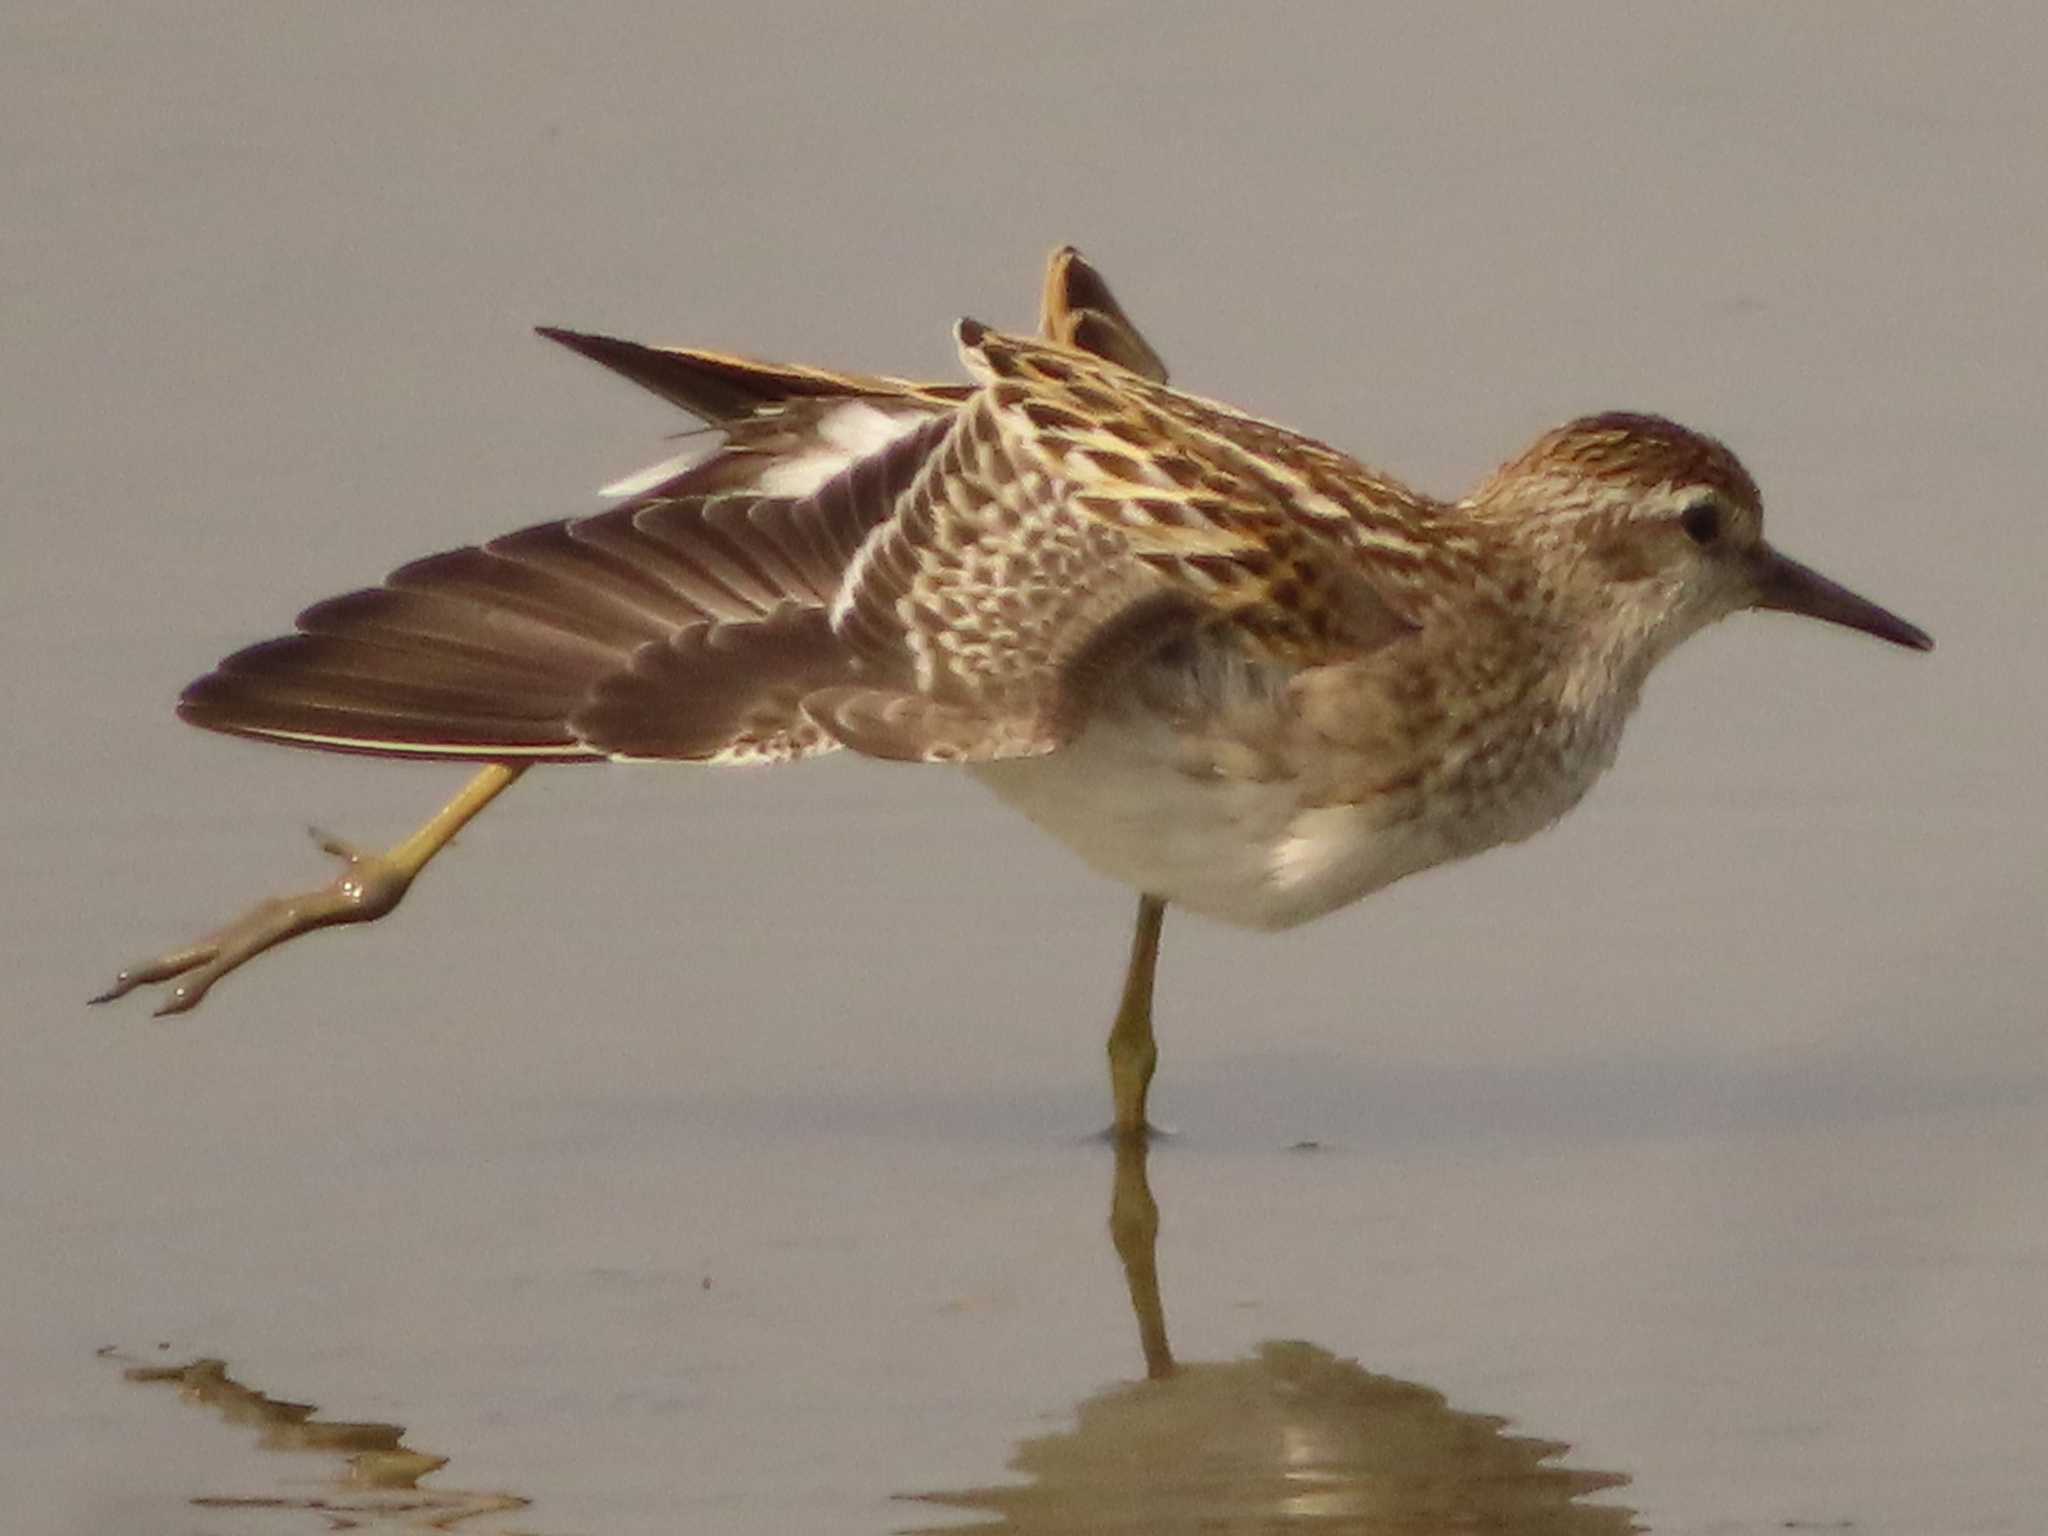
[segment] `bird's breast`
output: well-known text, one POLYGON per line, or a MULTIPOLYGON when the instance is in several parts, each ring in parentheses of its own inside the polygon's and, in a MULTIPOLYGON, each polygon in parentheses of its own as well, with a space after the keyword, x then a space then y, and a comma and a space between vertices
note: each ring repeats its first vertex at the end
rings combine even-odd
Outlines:
POLYGON ((1275 699, 1263 714, 1193 716, 1130 708, 1099 714, 1074 741, 1047 756, 986 763, 972 770, 997 794, 1101 872, 1140 890, 1233 925, 1278 930, 1324 915, 1409 874, 1534 834, 1574 806, 1612 757, 1612 733, 1588 737, 1564 722, 1524 712, 1509 718, 1469 717, 1439 734, 1414 733, 1398 751, 1379 733, 1336 742, 1303 723, 1287 699, 1275 699))
POLYGON ((1115 715, 1092 723, 1075 741, 1050 755, 980 764, 972 770, 994 792, 1105 875, 1189 910, 1238 926, 1277 930, 1319 916, 1433 859, 1404 827, 1386 825, 1379 805, 1319 804, 1318 778, 1297 772, 1284 755, 1230 740, 1202 740, 1161 721, 1115 715))

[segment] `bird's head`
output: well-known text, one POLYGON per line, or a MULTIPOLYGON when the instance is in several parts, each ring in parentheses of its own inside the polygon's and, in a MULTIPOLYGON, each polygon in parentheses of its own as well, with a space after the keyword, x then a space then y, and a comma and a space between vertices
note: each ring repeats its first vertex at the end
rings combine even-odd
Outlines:
POLYGON ((1554 609, 1626 671, 1646 666, 1688 635, 1731 612, 1756 608, 1795 613, 1846 626, 1913 649, 1931 650, 1932 638, 1915 626, 1775 550, 1763 537, 1761 498, 1753 479, 1724 444, 1659 417, 1613 413, 1577 419, 1545 435, 1482 484, 1465 507, 1529 550, 1544 594, 1554 609))

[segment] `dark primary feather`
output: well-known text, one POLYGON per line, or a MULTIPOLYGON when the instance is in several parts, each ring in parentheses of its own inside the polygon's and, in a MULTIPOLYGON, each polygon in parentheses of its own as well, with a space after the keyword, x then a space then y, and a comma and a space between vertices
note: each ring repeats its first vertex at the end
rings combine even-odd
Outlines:
POLYGON ((777 731, 766 728, 765 706, 746 697, 757 681, 742 659, 774 657, 762 686, 780 697, 798 675, 819 687, 840 675, 841 651, 822 624, 794 625, 786 610, 822 611, 869 527, 883 516, 947 424, 939 417, 806 498, 739 494, 648 497, 588 518, 550 523, 401 566, 383 585, 322 602, 299 616, 300 633, 237 652, 186 691, 179 712, 192 723, 236 733, 349 750, 419 756, 578 760, 610 754, 712 758, 730 745, 754 759, 827 748, 790 704, 777 731), (703 720, 744 716, 750 722, 745 743, 726 743, 703 735, 703 720), (802 635, 821 654, 795 669, 789 648, 802 635), (752 645, 729 633, 752 626, 770 630, 752 645))

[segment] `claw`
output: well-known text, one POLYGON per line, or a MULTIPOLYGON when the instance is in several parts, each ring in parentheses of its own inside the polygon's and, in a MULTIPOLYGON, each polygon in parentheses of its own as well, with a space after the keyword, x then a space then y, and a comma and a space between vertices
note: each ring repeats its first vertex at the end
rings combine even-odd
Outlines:
POLYGON ((197 1006, 204 996, 211 981, 205 984, 182 983, 173 988, 165 1001, 152 1010, 152 1017, 161 1018, 186 1012, 197 1006))
POLYGON ((342 861, 343 867, 325 886, 287 896, 266 898, 195 943, 122 969, 108 989, 90 1000, 94 1003, 112 1002, 143 985, 182 977, 154 1011, 161 1017, 195 1009, 215 983, 262 952, 317 928, 374 921, 398 906, 416 876, 456 833, 526 770, 518 763, 491 763, 482 768, 446 806, 409 837, 385 852, 368 852, 315 826, 306 830, 320 848, 342 861))
POLYGON ((361 862, 366 856, 356 845, 315 825, 309 825, 306 830, 309 836, 322 851, 349 864, 361 862))
POLYGON ((214 956, 217 948, 208 940, 195 945, 136 963, 119 971, 112 986, 89 1000, 92 1005, 110 1002, 125 996, 139 986, 171 979, 204 964, 214 956))
POLYGON ((125 968, 117 973, 115 980, 111 986, 88 999, 88 1005, 98 1005, 114 1001, 125 996, 144 980, 134 969, 125 968))

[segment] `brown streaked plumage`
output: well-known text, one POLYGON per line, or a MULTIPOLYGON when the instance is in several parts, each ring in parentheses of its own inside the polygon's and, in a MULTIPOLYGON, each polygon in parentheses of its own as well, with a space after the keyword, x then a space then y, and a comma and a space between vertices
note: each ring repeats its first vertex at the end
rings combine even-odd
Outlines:
POLYGON ((549 330, 545 333, 706 419, 723 434, 716 448, 651 470, 615 508, 413 562, 374 587, 307 609, 295 634, 238 652, 185 692, 180 714, 208 728, 333 750, 476 760, 488 765, 448 809, 389 855, 356 855, 335 887, 262 905, 203 942, 127 970, 106 996, 180 976, 164 1011, 186 1008, 253 953, 311 927, 382 915, 450 835, 533 762, 663 759, 720 763, 782 761, 844 747, 887 759, 960 763, 1094 865, 1142 892, 1137 942, 1110 1045, 1118 1129, 1140 1131, 1153 1060, 1150 987, 1163 905, 1173 901, 1231 922, 1273 928, 1316 917, 1408 873, 1531 834, 1572 806, 1609 762, 1650 667, 1688 634, 1739 607, 1796 610, 1925 649, 1923 633, 1779 555, 1763 542, 1757 487, 1725 446, 1655 416, 1586 416, 1546 434, 1457 503, 1429 498, 1313 439, 1167 386, 1165 367, 1088 264, 1064 249, 1051 260, 1038 340, 960 323, 969 384, 920 384, 549 330))

